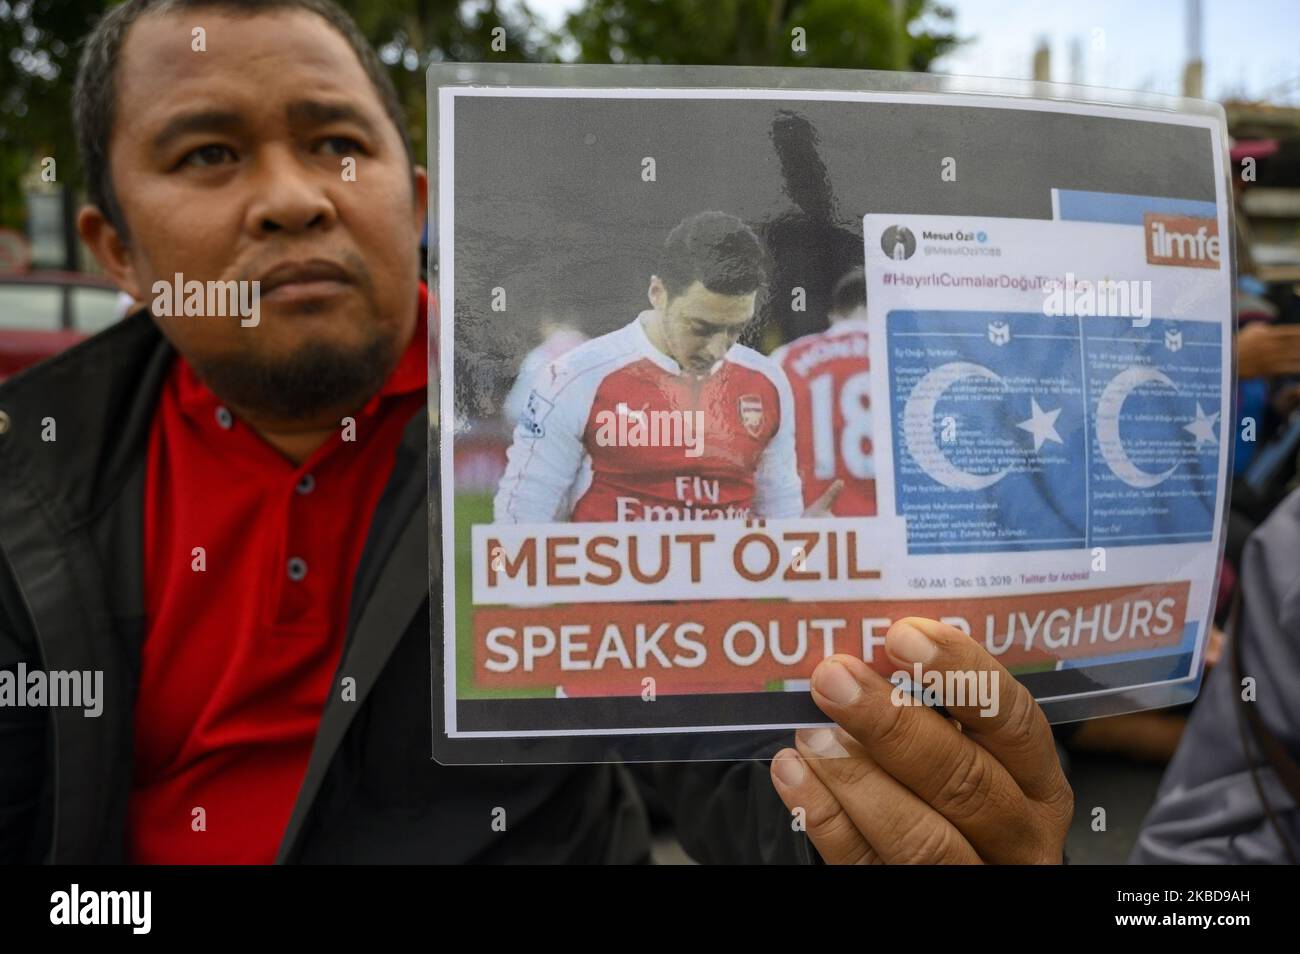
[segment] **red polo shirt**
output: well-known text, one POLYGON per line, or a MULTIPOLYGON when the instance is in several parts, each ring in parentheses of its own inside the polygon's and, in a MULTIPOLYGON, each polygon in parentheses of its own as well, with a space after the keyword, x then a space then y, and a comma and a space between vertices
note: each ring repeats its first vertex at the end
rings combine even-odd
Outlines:
POLYGON ((355 417, 355 440, 345 441, 342 427, 298 467, 288 461, 227 409, 180 357, 169 372, 153 419, 148 450, 144 518, 144 594, 147 623, 134 725, 134 780, 129 806, 128 860, 137 863, 272 863, 302 782, 323 709, 341 658, 353 581, 376 505, 385 487, 405 425, 425 405, 427 289, 421 284, 418 327, 407 350, 381 389, 355 417))

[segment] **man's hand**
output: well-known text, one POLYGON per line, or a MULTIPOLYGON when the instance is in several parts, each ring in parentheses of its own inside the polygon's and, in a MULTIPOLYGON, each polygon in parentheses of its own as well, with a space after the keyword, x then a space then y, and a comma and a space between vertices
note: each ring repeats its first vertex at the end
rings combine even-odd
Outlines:
POLYGON ((823 517, 829 514, 836 500, 844 488, 844 480, 836 479, 818 499, 804 510, 802 517, 823 517))
POLYGON ((1240 378, 1269 377, 1280 377, 1300 374, 1300 325, 1274 325, 1257 320, 1240 329, 1237 336, 1238 374, 1240 378))
POLYGON ((885 640, 888 657, 910 675, 915 662, 925 671, 987 672, 997 713, 982 717, 979 704, 947 707, 952 720, 923 705, 893 703, 894 685, 854 656, 836 655, 822 661, 812 676, 812 697, 837 727, 798 730, 795 749, 784 749, 774 758, 771 770, 776 789, 789 809, 804 808, 807 833, 827 863, 1059 863, 1073 811, 1073 794, 1061 771, 1048 722, 1033 698, 982 646, 955 628, 932 620, 909 618, 894 623, 885 640))

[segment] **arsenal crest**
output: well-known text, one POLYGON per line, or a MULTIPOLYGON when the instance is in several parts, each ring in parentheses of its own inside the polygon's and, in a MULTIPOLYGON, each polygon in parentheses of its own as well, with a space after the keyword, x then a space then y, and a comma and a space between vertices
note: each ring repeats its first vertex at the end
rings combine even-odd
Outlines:
POLYGON ((741 395, 738 402, 740 420, 751 437, 758 438, 762 429, 764 418, 764 409, 761 397, 756 395, 741 395))

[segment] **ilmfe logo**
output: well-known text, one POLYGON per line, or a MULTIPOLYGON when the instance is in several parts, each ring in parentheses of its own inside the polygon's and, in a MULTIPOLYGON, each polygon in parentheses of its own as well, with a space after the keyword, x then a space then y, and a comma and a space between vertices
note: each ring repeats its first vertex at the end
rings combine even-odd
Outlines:
POLYGON ((1218 269, 1220 260, 1220 243, 1217 220, 1210 218, 1179 216, 1148 212, 1144 214, 1144 226, 1147 262, 1151 264, 1218 269))

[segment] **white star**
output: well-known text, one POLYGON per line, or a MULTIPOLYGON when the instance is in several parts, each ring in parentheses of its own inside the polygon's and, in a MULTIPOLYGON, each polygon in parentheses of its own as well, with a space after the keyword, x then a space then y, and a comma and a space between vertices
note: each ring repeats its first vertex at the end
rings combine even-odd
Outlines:
POLYGON ((1184 425, 1184 429, 1193 435, 1196 439, 1197 449, 1204 441, 1217 446, 1217 439, 1214 432, 1214 426, 1219 417, 1219 412, 1206 416, 1198 401, 1196 407, 1196 420, 1184 425))
POLYGON ((1063 441, 1056 429, 1055 422, 1061 411, 1061 407, 1049 412, 1044 412, 1037 403, 1035 399, 1031 398, 1032 412, 1031 418, 1016 425, 1031 433, 1034 439, 1034 448, 1037 452, 1045 441, 1050 440, 1063 444, 1063 441))

